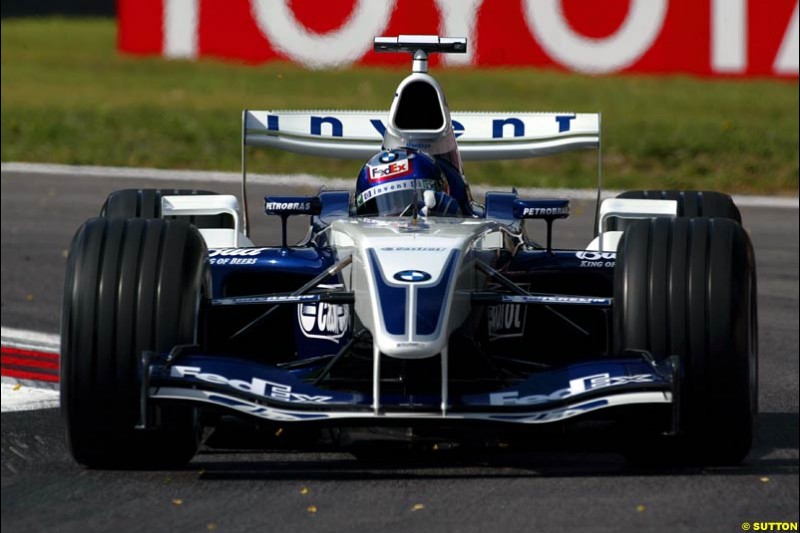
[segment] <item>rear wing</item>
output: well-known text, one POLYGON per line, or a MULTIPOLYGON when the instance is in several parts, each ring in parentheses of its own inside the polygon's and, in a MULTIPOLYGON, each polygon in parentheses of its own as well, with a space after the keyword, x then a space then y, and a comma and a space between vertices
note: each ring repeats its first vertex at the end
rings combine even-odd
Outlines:
MULTIPOLYGON (((535 157, 582 149, 597 149, 600 145, 600 114, 578 113, 497 113, 453 112, 451 119, 462 161, 519 159, 535 157)), ((389 112, 379 111, 256 111, 244 110, 243 115, 243 146, 271 147, 302 154, 338 158, 367 160, 381 149, 389 112)))
MULTIPOLYGON (((242 122, 242 195, 244 211, 243 228, 245 235, 249 235, 249 223, 246 188, 246 155, 248 146, 270 147, 300 154, 365 161, 381 150, 389 114, 385 111, 259 111, 243 110, 242 122)), ((465 161, 498 160, 531 158, 577 150, 594 149, 598 150, 598 199, 601 179, 600 149, 601 145, 601 115, 597 113, 525 113, 453 112, 450 116, 461 159, 465 161)), ((412 146, 424 150, 426 146, 412 146)))

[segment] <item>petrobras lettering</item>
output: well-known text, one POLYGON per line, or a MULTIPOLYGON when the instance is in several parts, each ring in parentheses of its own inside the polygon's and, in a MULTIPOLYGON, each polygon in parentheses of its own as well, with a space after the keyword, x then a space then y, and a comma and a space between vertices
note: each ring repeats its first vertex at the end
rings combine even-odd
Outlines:
POLYGON ((527 207, 523 209, 523 216, 548 216, 569 215, 569 208, 557 207, 527 207))
POLYGON ((210 249, 207 256, 211 258, 220 257, 245 257, 258 256, 263 251, 268 248, 216 248, 214 249, 210 249))
POLYGON ((519 391, 507 391, 490 394, 490 404, 498 406, 523 406, 536 405, 567 398, 579 394, 591 391, 614 386, 641 383, 650 383, 654 381, 654 375, 650 374, 612 376, 608 373, 602 373, 570 380, 568 387, 545 394, 536 394, 519 397, 519 391))
POLYGON ((390 163, 374 166, 369 166, 369 177, 370 181, 381 181, 408 174, 412 170, 411 162, 408 158, 390 163))
POLYGON ((268 211, 278 212, 281 211, 309 211, 311 208, 311 204, 308 202, 274 202, 270 201, 265 203, 265 210, 268 211))
POLYGON ((174 378, 192 378, 211 384, 228 386, 240 391, 275 400, 285 402, 312 403, 325 403, 333 398, 329 396, 317 395, 310 395, 293 392, 291 386, 254 377, 247 381, 236 379, 230 379, 221 375, 202 371, 201 367, 174 365, 170 371, 170 376, 174 378))
POLYGON ((333 304, 322 302, 306 303, 297 306, 297 313, 298 323, 303 335, 308 338, 327 340, 336 342, 347 333, 349 326, 349 306, 333 304))

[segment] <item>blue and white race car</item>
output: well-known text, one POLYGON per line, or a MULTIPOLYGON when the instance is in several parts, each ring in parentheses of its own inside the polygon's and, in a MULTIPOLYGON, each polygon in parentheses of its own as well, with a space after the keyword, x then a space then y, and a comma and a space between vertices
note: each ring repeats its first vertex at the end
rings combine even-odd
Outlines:
POLYGON ((741 461, 750 449, 757 408, 757 345, 755 264, 751 244, 732 199, 721 193, 690 191, 632 191, 598 204, 595 233, 583 250, 553 249, 552 226, 571 212, 568 199, 522 199, 514 192, 488 192, 481 203, 472 197, 461 161, 526 158, 600 146, 600 115, 580 113, 450 113, 442 89, 428 73, 428 54, 465 52, 467 39, 430 36, 376 37, 375 50, 413 53, 413 72, 398 85, 389 113, 353 111, 243 111, 243 147, 273 147, 305 154, 365 160, 354 192, 324 190, 314 197, 266 196, 263 211, 282 220, 283 238, 279 245, 255 245, 250 239, 244 163, 241 198, 202 191, 122 190, 110 194, 98 218, 89 219, 77 232, 69 253, 62 318, 61 399, 71 454, 88 467, 149 467, 185 463, 197 452, 203 428, 226 414, 278 427, 400 427, 431 434, 536 436, 606 428, 623 437, 624 449, 634 459, 730 464, 741 461), (298 245, 287 244, 286 223, 291 216, 309 216, 309 235, 298 245), (528 235, 525 223, 533 218, 547 224, 546 242, 534 242, 528 235))

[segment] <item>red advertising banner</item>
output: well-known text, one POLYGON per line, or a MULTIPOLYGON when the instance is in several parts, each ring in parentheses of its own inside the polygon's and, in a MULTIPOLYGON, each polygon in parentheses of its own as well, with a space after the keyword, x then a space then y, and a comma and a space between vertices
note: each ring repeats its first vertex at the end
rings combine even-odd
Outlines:
POLYGON ((800 40, 797 0, 326 0, 118 0, 118 46, 121 51, 136 54, 159 54, 174 58, 217 57, 257 63, 279 60, 293 61, 312 68, 329 68, 358 64, 407 64, 406 56, 372 53, 372 38, 379 35, 428 34, 469 37, 469 53, 438 59, 455 66, 504 67, 540 67, 596 74, 627 72, 661 74, 682 73, 706 76, 759 77, 797 77, 800 40))

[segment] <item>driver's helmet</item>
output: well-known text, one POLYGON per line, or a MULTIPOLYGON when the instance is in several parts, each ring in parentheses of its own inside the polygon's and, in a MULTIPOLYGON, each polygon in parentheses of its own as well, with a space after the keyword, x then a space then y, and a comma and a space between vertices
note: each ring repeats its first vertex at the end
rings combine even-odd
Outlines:
POLYGON ((410 149, 395 149, 380 152, 371 158, 364 166, 358 176, 356 187, 356 211, 359 216, 394 216, 411 215, 414 210, 415 197, 420 209, 428 215, 443 216, 455 216, 461 213, 457 201, 450 197, 448 184, 440 169, 433 158, 427 154, 410 149), (430 209, 424 209, 424 191, 432 191, 436 198, 436 206, 430 209))

